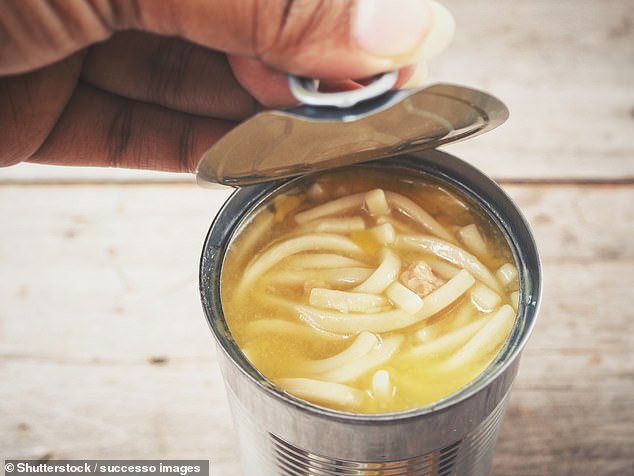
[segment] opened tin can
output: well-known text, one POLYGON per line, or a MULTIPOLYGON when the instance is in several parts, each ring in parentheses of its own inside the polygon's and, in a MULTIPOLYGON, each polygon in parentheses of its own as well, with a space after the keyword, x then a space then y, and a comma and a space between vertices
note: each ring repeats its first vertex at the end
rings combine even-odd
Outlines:
POLYGON ((521 353, 535 321, 541 293, 541 272, 538 254, 529 227, 512 201, 491 179, 460 159, 433 149, 437 145, 479 133, 496 125, 506 117, 506 110, 497 99, 472 89, 442 85, 419 91, 391 91, 342 109, 328 105, 305 105, 290 111, 261 113, 217 144, 200 163, 198 178, 203 182, 240 185, 216 217, 205 242, 200 265, 200 289, 204 311, 219 348, 219 359, 239 441, 244 475, 253 475, 483 475, 489 472, 493 450, 521 353), (398 412, 366 414, 334 410, 304 401, 279 389, 250 364, 232 336, 224 316, 220 290, 223 261, 243 223, 261 206, 302 179, 301 175, 322 169, 362 162, 364 166, 389 173, 399 170, 426 176, 471 199, 496 224, 511 249, 519 275, 519 302, 512 333, 493 362, 477 377, 454 394, 422 407, 398 412))

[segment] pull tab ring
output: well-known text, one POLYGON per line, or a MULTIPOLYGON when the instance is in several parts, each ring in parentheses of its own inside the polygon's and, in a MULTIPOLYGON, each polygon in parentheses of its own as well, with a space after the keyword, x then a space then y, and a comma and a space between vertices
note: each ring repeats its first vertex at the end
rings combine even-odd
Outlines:
POLYGON ((396 84, 399 74, 395 71, 379 74, 367 85, 361 88, 353 90, 329 93, 318 92, 319 81, 315 79, 290 75, 288 75, 288 81, 291 92, 296 99, 304 104, 314 106, 327 106, 341 108, 347 108, 355 105, 363 101, 377 97, 391 89, 396 84))

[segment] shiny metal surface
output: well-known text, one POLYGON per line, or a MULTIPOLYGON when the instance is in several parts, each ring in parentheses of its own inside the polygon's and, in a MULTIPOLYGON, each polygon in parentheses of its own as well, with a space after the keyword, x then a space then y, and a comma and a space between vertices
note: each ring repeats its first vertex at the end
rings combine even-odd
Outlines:
POLYGON ((224 253, 240 223, 255 206, 275 191, 293 185, 283 181, 237 190, 218 215, 209 232, 202 254, 200 272, 200 288, 204 311, 220 349, 220 361, 240 443, 243 466, 247 475, 409 474, 416 475, 483 475, 487 473, 498 429, 503 416, 505 402, 518 367, 520 354, 534 324, 541 295, 541 267, 530 229, 513 203, 496 184, 474 168, 454 157, 437 151, 427 151, 419 154, 392 158, 365 164, 373 167, 414 169, 442 180, 478 201, 506 235, 515 256, 520 276, 520 304, 516 324, 506 345, 493 363, 476 379, 458 392, 442 400, 418 409, 386 414, 360 414, 335 411, 306 402, 279 391, 249 364, 235 344, 224 320, 220 298, 220 276, 224 253))
POLYGON ((220 184, 240 186, 300 175, 337 166, 347 165, 431 148, 477 135, 496 127, 508 118, 508 110, 501 101, 483 91, 447 84, 440 84, 419 90, 392 90, 380 96, 348 108, 303 106, 283 111, 265 111, 257 114, 228 133, 206 152, 198 166, 197 179, 200 184, 220 184))
POLYGON ((313 106, 327 106, 341 108, 348 108, 369 99, 375 98, 388 91, 395 85, 398 79, 398 72, 394 71, 379 75, 373 79, 371 83, 359 89, 347 91, 324 93, 318 91, 319 80, 291 75, 288 76, 289 89, 292 95, 302 104, 313 106))
MULTIPOLYGON (((469 475, 483 475, 488 473, 495 441, 503 418, 508 398, 508 393, 502 399, 494 410, 470 433, 450 444, 410 458, 363 461, 340 459, 314 453, 298 447, 259 426, 239 404, 239 400, 229 393, 237 431, 240 437, 242 459, 246 474, 273 476, 299 476, 310 475, 319 476, 352 475, 375 476, 383 475, 406 476, 469 475)), ((415 439, 416 435, 408 436, 415 439)))

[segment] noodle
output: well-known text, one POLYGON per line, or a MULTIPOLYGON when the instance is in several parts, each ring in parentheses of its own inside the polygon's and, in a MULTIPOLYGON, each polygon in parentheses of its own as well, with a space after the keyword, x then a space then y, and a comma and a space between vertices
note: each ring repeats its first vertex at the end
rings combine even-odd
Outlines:
POLYGON ((488 318, 485 326, 481 329, 470 339, 468 343, 446 361, 444 365, 448 369, 463 365, 472 360, 476 355, 485 354, 493 350, 500 342, 508 336, 513 325, 515 317, 515 313, 511 306, 505 304, 492 316, 488 318))
POLYGON ((296 305, 295 309, 300 319, 304 320, 314 327, 331 332, 346 334, 356 334, 363 331, 377 332, 378 333, 387 332, 407 327, 418 322, 415 317, 401 310, 394 310, 370 314, 332 312, 319 309, 310 306, 296 305))
POLYGON ((269 273, 266 278, 269 282, 283 284, 290 286, 316 282, 328 285, 350 287, 357 285, 366 280, 373 272, 372 268, 356 267, 344 268, 338 268, 314 270, 282 270, 269 273))
POLYGON ((454 350, 465 342, 475 334, 479 330, 483 327, 486 322, 483 318, 465 326, 436 338, 430 342, 424 343, 410 348, 406 355, 408 356, 421 357, 427 355, 445 353, 454 350))
POLYGON ((394 387, 391 381, 389 371, 382 369, 375 372, 372 379, 372 393, 374 397, 380 400, 386 401, 392 397, 394 391, 394 387))
POLYGON ((354 290, 360 292, 382 293, 390 284, 396 280, 398 272, 400 271, 401 265, 401 260, 397 255, 388 248, 384 248, 382 255, 382 261, 378 268, 369 276, 367 280, 357 286, 354 290))
POLYGON ((351 267, 363 267, 364 263, 361 261, 352 259, 341 255, 325 253, 308 253, 291 256, 285 260, 285 264, 290 268, 304 269, 308 268, 317 269, 324 269, 351 267))
POLYGON ((460 239, 460 240, 471 253, 480 258, 487 257, 488 255, 488 250, 487 245, 475 224, 471 224, 459 229, 457 233, 460 239))
POLYGON ((351 218, 327 218, 310 221, 301 226, 299 230, 301 232, 335 233, 347 233, 365 229, 365 223, 361 217, 353 217, 351 218))
POLYGON ((376 310, 384 307, 388 304, 388 300, 383 296, 378 294, 342 291, 315 287, 310 291, 309 304, 313 306, 328 309, 333 309, 342 312, 358 312, 367 313, 376 312, 376 310))
POLYGON ((434 235, 451 242, 455 241, 451 234, 426 211, 410 199, 394 192, 388 192, 386 196, 389 204, 397 209, 402 213, 417 222, 434 235))
POLYGON ((388 361, 396 351, 403 340, 403 337, 399 335, 389 337, 385 338, 383 342, 375 346, 368 353, 361 357, 332 370, 319 374, 320 379, 337 383, 349 383, 388 361))
POLYGON ((301 366, 302 370, 311 373, 318 373, 327 372, 343 366, 352 362, 359 358, 364 356, 370 352, 375 345, 379 344, 379 340, 376 335, 365 331, 358 335, 354 342, 346 349, 340 353, 326 359, 302 362, 301 366))
POLYGON ((365 396, 363 392, 354 388, 349 386, 331 382, 326 382, 318 380, 306 378, 282 378, 277 381, 278 385, 290 393, 302 398, 328 404, 340 406, 346 408, 360 406, 365 396))
POLYGON ((295 215, 295 221, 299 224, 303 224, 316 219, 331 215, 343 213, 355 208, 359 208, 363 203, 365 195, 364 193, 360 193, 339 198, 295 215))
POLYGON ((360 254, 361 250, 356 244, 347 238, 334 234, 311 234, 289 239, 270 248, 249 265, 244 274, 241 284, 244 287, 250 284, 256 279, 279 262, 290 255, 306 251, 317 250, 323 250, 338 251, 353 254, 360 254))

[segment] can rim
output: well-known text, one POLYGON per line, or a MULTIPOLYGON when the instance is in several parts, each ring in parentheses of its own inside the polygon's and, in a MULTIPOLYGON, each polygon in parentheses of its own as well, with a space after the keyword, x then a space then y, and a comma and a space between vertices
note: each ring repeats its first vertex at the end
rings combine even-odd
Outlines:
POLYGON ((290 185, 301 177, 280 180, 238 189, 230 197, 215 217, 205 239, 200 262, 199 287, 205 315, 213 335, 222 350, 227 356, 249 380, 266 393, 305 412, 335 420, 373 423, 403 421, 445 410, 474 396, 495 380, 519 357, 533 330, 541 302, 542 292, 542 268, 533 234, 527 221, 510 197, 491 179, 471 165, 449 154, 436 150, 430 150, 419 153, 399 156, 358 165, 382 165, 389 162, 393 166, 410 167, 415 163, 419 170, 445 182, 476 200, 490 216, 506 237, 512 250, 520 276, 520 298, 517 312, 516 323, 506 343, 495 358, 481 373, 465 386, 441 399, 419 407, 394 412, 374 413, 362 413, 337 410, 312 403, 282 391, 250 364, 230 336, 229 330, 218 329, 214 312, 223 312, 220 300, 220 278, 225 250, 242 218, 283 185, 290 185), (248 200, 247 204, 240 202, 239 215, 232 208, 242 198, 248 200), (231 218, 230 227, 223 229, 226 214, 231 218), (209 271, 218 279, 210 280, 209 271), (521 237, 522 244, 521 249, 517 242, 521 237), (219 246, 212 246, 214 241, 219 241, 219 246), (208 256, 213 247, 213 256, 208 256))
MULTIPOLYGON (((338 93, 319 94, 321 105, 314 105, 306 95, 301 96, 309 102, 290 109, 262 111, 232 129, 204 153, 197 166, 196 178, 200 186, 216 188, 218 184, 237 187, 289 178, 338 167, 429 149, 480 135, 501 125, 508 117, 509 111, 502 101, 487 92, 455 84, 439 83, 422 88, 390 90, 374 97, 373 87, 338 93), (371 98, 349 106, 348 99, 355 103, 357 94, 370 93, 371 98)), ((371 85, 384 88, 383 80, 391 78, 389 73, 371 85)))

